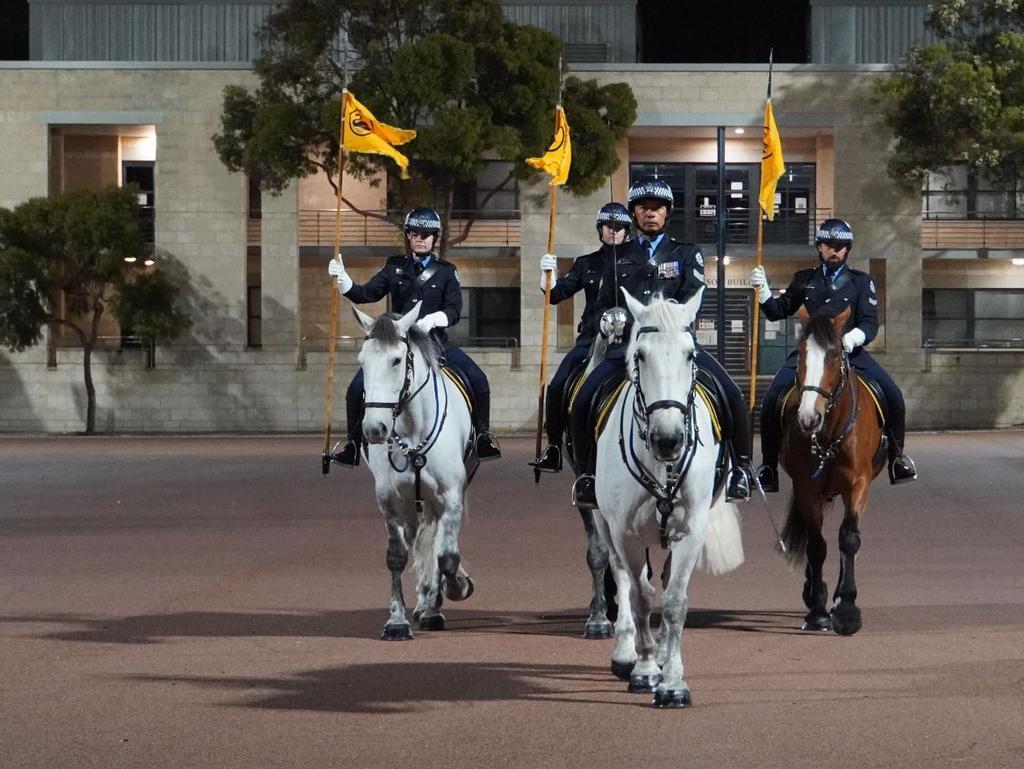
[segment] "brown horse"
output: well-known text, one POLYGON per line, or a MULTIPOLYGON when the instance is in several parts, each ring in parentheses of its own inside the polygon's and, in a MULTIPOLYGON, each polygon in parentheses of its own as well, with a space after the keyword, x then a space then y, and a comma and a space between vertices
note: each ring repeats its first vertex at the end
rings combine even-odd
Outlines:
POLYGON ((871 482, 884 466, 883 426, 873 397, 864 382, 852 370, 841 342, 842 330, 850 312, 849 308, 834 318, 827 315, 809 316, 802 307, 798 313, 803 326, 800 342, 796 385, 783 400, 780 462, 793 481, 793 494, 782 536, 787 560, 796 565, 805 564, 803 599, 808 609, 803 630, 833 630, 840 635, 851 635, 861 628, 861 613, 856 604, 854 561, 860 546, 859 523, 867 507, 871 482), (842 499, 846 512, 839 530, 840 569, 831 612, 826 607, 828 589, 821 573, 828 548, 821 532, 826 507, 837 497, 842 499))

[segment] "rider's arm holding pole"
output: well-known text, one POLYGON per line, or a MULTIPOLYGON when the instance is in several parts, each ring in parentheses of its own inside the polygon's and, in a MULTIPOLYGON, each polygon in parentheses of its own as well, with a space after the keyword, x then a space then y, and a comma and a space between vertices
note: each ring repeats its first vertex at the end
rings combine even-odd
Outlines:
MULTIPOLYGON (((759 288, 758 299, 761 311, 768 321, 777 321, 792 316, 799 308, 803 304, 806 282, 801 273, 797 273, 787 289, 777 297, 772 297, 767 280, 758 287, 752 275, 752 283, 759 288)), ((763 268, 757 267, 754 271, 761 270, 763 275, 763 268)))
MULTIPOLYGON (((348 288, 344 284, 340 275, 338 281, 339 290, 347 299, 356 304, 373 303, 385 297, 391 289, 391 283, 388 276, 389 270, 394 268, 388 264, 364 284, 357 284, 345 273, 343 265, 341 274, 348 278, 348 288)), ((335 262, 340 263, 340 258, 335 262)))

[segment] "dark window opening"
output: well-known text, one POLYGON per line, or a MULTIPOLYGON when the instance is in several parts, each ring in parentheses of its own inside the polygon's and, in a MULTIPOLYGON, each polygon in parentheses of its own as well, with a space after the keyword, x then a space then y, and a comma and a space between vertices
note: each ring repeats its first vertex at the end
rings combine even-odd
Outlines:
POLYGON ((146 242, 152 245, 155 241, 155 163, 151 161, 122 161, 122 178, 124 186, 133 185, 137 190, 137 195, 139 222, 140 229, 146 242))
POLYGON ((520 288, 466 287, 462 286, 463 306, 462 319, 447 332, 453 343, 467 347, 517 347, 520 330, 520 288))
POLYGON ((990 342, 1024 341, 1024 289, 924 289, 922 296, 922 342, 954 347, 959 343, 968 346, 990 342))

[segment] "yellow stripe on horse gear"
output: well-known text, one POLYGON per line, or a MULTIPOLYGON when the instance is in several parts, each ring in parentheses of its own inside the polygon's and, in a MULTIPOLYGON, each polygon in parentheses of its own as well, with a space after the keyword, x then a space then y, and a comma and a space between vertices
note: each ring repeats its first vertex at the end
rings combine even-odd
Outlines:
POLYGON ((442 371, 456 387, 466 403, 468 410, 472 413, 473 410, 472 403, 470 396, 463 387, 461 383, 456 376, 449 372, 448 368, 442 368, 442 371))
POLYGON ((885 415, 882 407, 875 394, 873 389, 859 373, 858 378, 862 381, 871 399, 875 406, 880 419, 881 425, 884 429, 885 423, 885 415))
POLYGON ((722 444, 722 428, 712 400, 706 389, 699 381, 697 384, 697 392, 704 401, 708 409, 712 424, 715 441, 722 444))
POLYGON ((605 403, 600 412, 596 421, 594 433, 595 441, 599 438, 609 415, 622 390, 627 383, 629 379, 624 379, 615 389, 605 403))
POLYGON ((587 378, 587 372, 585 371, 576 381, 570 395, 569 402, 568 412, 571 413, 575 404, 576 397, 582 388, 587 378))

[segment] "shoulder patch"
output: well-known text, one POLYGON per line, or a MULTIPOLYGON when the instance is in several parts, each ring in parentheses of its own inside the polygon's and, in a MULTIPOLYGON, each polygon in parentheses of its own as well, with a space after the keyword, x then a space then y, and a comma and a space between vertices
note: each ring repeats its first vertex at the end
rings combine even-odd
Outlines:
POLYGON ((694 269, 692 272, 696 279, 702 283, 706 282, 704 276, 698 269, 694 269))
POLYGON ((457 282, 461 284, 461 281, 458 273, 457 268, 453 270, 454 277, 456 281, 457 282))
POLYGON ((869 298, 868 300, 869 304, 873 305, 877 305, 879 301, 875 298, 869 298))
POLYGON ((872 294, 873 294, 877 293, 873 279, 869 281, 869 289, 872 294))
POLYGON ((698 249, 695 254, 695 259, 698 265, 704 268, 704 262, 702 254, 698 249))

